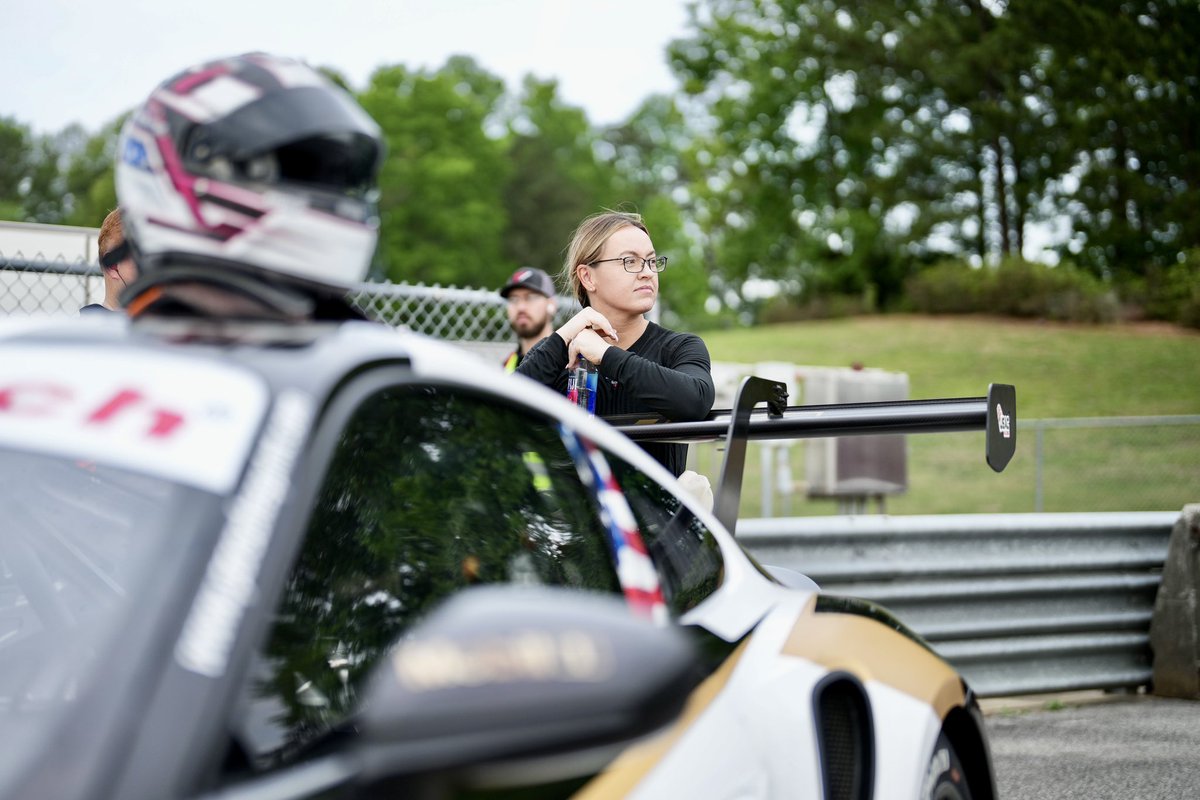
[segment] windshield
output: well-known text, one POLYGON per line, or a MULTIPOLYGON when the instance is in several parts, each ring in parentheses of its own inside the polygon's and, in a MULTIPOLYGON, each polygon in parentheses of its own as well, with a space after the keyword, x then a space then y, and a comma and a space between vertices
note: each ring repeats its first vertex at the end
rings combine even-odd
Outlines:
POLYGON ((156 607, 145 595, 152 577, 161 567, 164 546, 185 535, 179 520, 198 515, 181 513, 181 503, 197 492, 171 482, 89 462, 0 448, 0 742, 0 785, 4 785, 22 763, 43 748, 58 719, 91 690, 105 667, 115 666, 121 635, 133 611, 156 607))

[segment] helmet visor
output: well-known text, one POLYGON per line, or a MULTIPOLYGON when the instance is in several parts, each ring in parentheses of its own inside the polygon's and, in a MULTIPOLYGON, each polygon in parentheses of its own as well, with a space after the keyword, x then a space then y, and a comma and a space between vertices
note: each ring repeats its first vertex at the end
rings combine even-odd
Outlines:
POLYGON ((185 149, 185 156, 203 173, 203 164, 213 157, 223 157, 242 165, 264 154, 275 154, 279 165, 278 179, 351 194, 364 192, 372 187, 381 156, 380 132, 374 121, 341 90, 317 86, 306 86, 267 94, 217 121, 196 127, 185 149))

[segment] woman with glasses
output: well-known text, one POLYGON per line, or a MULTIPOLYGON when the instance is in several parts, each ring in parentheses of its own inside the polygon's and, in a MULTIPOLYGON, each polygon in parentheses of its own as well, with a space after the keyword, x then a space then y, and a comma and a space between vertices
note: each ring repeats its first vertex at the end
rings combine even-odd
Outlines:
MULTIPOLYGON (((660 274, 666 267, 668 257, 658 255, 640 214, 607 211, 587 217, 577 228, 568 247, 560 282, 570 288, 583 309, 527 353, 517 371, 563 393, 567 393, 568 373, 582 357, 598 368, 595 413, 600 416, 653 412, 675 421, 703 419, 711 410, 715 393, 708 350, 699 336, 671 331, 645 318, 657 300, 660 274)), ((646 443, 644 448, 678 477, 685 470, 687 445, 646 443)))

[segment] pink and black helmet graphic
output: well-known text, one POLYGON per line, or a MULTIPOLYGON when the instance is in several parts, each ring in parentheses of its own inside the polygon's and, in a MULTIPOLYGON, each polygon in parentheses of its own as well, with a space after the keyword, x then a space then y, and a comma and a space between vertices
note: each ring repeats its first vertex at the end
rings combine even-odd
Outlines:
POLYGON ((143 273, 185 262, 192 268, 207 261, 249 269, 285 280, 343 291, 365 278, 375 246, 378 226, 373 200, 374 181, 384 152, 379 128, 348 94, 304 63, 264 54, 249 54, 201 64, 164 81, 132 116, 121 133, 116 179, 123 219, 143 273))

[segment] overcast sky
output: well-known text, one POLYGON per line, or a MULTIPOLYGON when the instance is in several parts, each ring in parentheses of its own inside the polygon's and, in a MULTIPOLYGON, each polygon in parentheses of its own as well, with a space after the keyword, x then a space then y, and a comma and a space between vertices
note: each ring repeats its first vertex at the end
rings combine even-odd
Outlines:
POLYGON ((157 83, 190 65, 216 57, 256 50, 301 58, 315 66, 331 66, 344 73, 355 89, 362 89, 374 68, 388 63, 436 69, 451 55, 468 54, 516 91, 524 74, 559 79, 560 95, 571 105, 582 106, 596 125, 620 122, 648 95, 677 87, 665 62, 666 43, 685 34, 685 0, 345 0, 341 3, 306 0, 200 0, 178 3, 161 0, 1 0, 3 44, 0 48, 0 117, 11 117, 41 133, 55 133, 73 121, 93 132, 143 100, 157 83))

